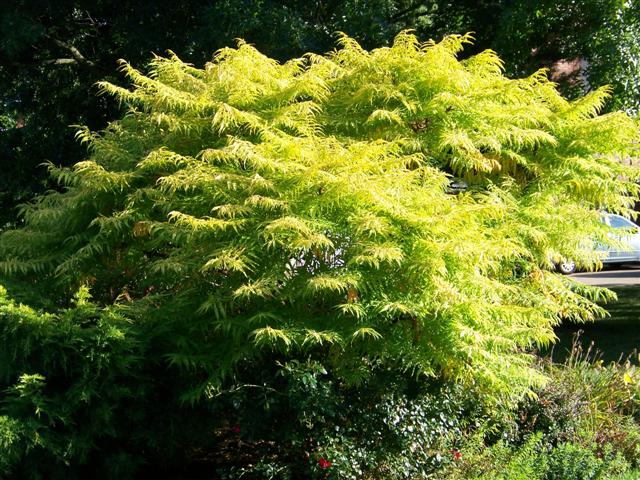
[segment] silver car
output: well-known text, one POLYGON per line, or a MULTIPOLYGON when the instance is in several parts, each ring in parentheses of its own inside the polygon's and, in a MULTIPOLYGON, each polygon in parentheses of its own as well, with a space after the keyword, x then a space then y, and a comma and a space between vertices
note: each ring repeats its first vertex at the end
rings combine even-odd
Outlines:
MULTIPOLYGON (((603 214, 602 221, 614 229, 624 229, 628 231, 625 234, 616 238, 626 244, 624 250, 606 249, 606 256, 602 260, 603 265, 610 264, 634 262, 640 262, 640 227, 628 219, 619 215, 618 214, 603 214)), ((568 274, 575 272, 576 266, 574 262, 570 260, 558 265, 558 269, 561 273, 568 274)), ((600 250, 605 250, 604 246, 597 249, 600 250)))

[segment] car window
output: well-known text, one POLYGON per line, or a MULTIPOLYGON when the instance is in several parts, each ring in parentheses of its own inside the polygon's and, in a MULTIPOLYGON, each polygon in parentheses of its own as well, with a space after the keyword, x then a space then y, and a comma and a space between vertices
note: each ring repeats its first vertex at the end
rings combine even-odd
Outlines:
POLYGON ((622 217, 611 215, 613 216, 609 216, 609 223, 611 227, 616 228, 637 228, 637 226, 632 222, 622 217))

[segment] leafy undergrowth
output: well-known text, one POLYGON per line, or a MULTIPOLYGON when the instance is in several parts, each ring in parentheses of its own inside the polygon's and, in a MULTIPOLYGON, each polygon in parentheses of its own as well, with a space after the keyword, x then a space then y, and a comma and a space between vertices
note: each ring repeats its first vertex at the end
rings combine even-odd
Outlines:
MULTIPOLYGON (((252 450, 253 461, 222 468, 218 465, 218 475, 225 479, 248 478, 416 479, 437 478, 451 480, 559 480, 640 479, 640 402, 639 373, 631 361, 606 364, 591 350, 584 351, 577 339, 567 359, 563 364, 552 363, 548 358, 540 361, 539 368, 551 379, 535 395, 509 408, 486 408, 475 392, 445 385, 432 386, 430 392, 412 381, 391 381, 385 394, 376 396, 380 384, 348 391, 331 382, 331 375, 319 365, 300 363, 288 364, 278 373, 290 396, 269 398, 268 409, 250 394, 237 404, 244 415, 232 431, 241 458, 252 450), (263 429, 270 424, 274 433, 283 431, 280 422, 286 422, 288 434, 276 440, 263 429), (262 431, 256 430, 256 418, 261 418, 262 431)), ((378 382, 385 382, 385 372, 380 372, 378 382)))
POLYGON ((620 362, 603 363, 599 353, 591 349, 583 349, 579 338, 575 337, 567 359, 561 364, 552 363, 548 358, 541 361, 540 367, 550 378, 549 383, 537 392, 537 396, 521 403, 513 413, 512 421, 501 425, 493 424, 492 429, 478 430, 467 438, 460 450, 460 462, 443 477, 449 479, 561 480, 608 479, 638 479, 640 474, 637 469, 640 459, 640 427, 639 374, 631 356, 620 362), (491 443, 491 433, 500 435, 500 440, 491 443))
POLYGON ((21 375, 5 396, 4 415, 0 417, 0 471, 4 478, 86 478, 87 472, 100 472, 100 478, 125 478, 222 479, 446 479, 563 480, 636 479, 640 462, 640 373, 631 360, 606 364, 577 341, 563 365, 541 359, 536 368, 550 380, 529 398, 511 406, 487 402, 481 390, 427 378, 372 360, 362 369, 368 372, 359 382, 346 383, 329 368, 311 358, 274 359, 237 371, 234 383, 227 388, 207 391, 207 401, 179 407, 166 403, 148 404, 145 392, 168 388, 157 383, 160 370, 147 370, 136 358, 141 358, 144 332, 114 312, 99 312, 80 291, 73 307, 57 316, 46 316, 8 302, 0 310, 5 322, 3 353, 17 356, 17 360, 3 362, 2 375, 12 375, 19 364, 24 371, 38 371, 43 364, 60 375, 48 378, 34 373, 21 375), (106 384, 116 386, 108 396, 100 393, 106 384), (131 425, 144 425, 134 431, 131 425))

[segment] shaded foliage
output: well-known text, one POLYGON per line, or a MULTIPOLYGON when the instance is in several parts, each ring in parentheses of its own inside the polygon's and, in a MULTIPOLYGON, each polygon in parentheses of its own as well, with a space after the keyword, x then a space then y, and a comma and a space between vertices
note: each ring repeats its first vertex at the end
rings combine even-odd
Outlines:
POLYGON ((526 74, 544 65, 551 66, 558 60, 583 61, 582 68, 569 72, 568 76, 559 78, 563 92, 573 96, 579 95, 594 88, 609 84, 613 87, 613 97, 608 106, 609 109, 624 109, 637 115, 640 104, 639 76, 640 72, 640 5, 637 1, 601 0, 576 1, 572 0, 536 2, 535 7, 526 1, 516 1, 504 9, 501 19, 503 28, 499 30, 492 44, 512 67, 511 73, 526 74))

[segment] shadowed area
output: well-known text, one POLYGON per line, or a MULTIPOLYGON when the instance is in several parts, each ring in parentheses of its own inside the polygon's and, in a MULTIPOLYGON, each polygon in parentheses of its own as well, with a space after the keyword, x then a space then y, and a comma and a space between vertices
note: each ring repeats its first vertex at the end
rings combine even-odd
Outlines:
MULTIPOLYGON (((589 324, 565 324, 555 329, 559 339, 553 349, 553 358, 557 361, 564 361, 571 346, 574 335, 580 331, 580 342, 585 350, 593 342, 594 348, 601 351, 601 358, 606 362, 619 360, 633 354, 640 346, 640 285, 611 288, 618 294, 618 300, 605 306, 611 316, 589 324)), ((640 272, 636 270, 625 272, 599 272, 598 275, 636 275, 640 272)))

